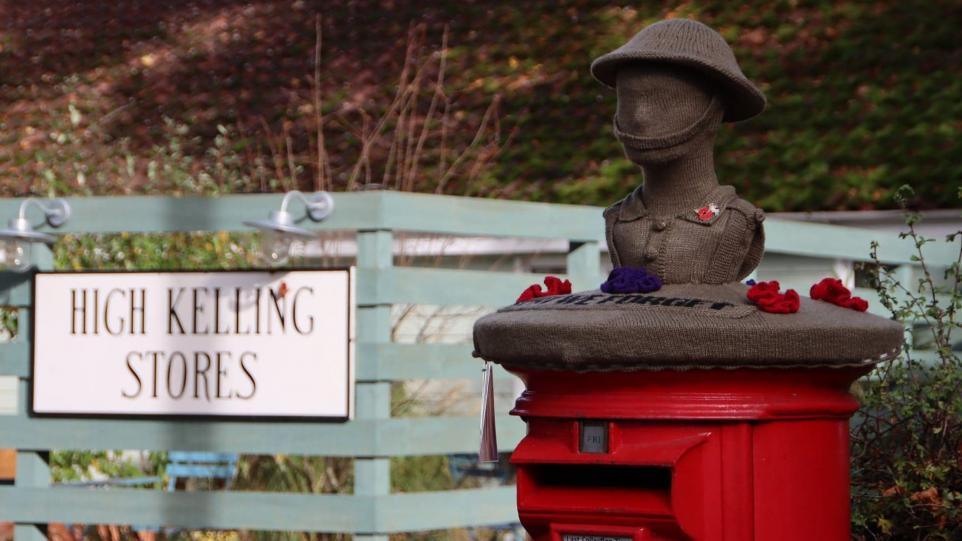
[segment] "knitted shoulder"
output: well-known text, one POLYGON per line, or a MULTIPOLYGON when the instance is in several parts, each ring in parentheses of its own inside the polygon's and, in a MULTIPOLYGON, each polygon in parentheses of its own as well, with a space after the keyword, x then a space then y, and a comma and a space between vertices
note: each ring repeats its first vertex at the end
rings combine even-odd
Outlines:
POLYGON ((753 205, 747 201, 736 196, 730 201, 728 203, 726 208, 731 209, 740 213, 750 220, 761 222, 764 220, 765 215, 763 210, 753 205))
POLYGON ((610 206, 606 208, 603 212, 603 216, 607 219, 613 217, 617 214, 627 198, 625 198, 616 202, 610 206))

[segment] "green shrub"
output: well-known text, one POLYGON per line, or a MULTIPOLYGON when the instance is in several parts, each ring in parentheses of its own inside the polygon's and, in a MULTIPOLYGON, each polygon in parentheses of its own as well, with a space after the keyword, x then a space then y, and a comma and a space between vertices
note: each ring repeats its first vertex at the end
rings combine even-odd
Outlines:
POLYGON ((5 108, 0 124, 0 194, 107 194, 275 190, 292 188, 345 190, 367 182, 414 190, 607 206, 641 180, 636 167, 615 173, 607 164, 622 157, 622 149, 610 132, 615 94, 592 79, 587 68, 593 58, 618 46, 647 24, 666 17, 691 17, 716 28, 732 45, 742 69, 768 95, 769 109, 758 118, 721 131, 717 156, 719 177, 766 211, 892 208, 895 188, 912 181, 924 207, 949 207, 962 175, 962 123, 962 44, 958 31, 962 2, 861 1, 632 3, 589 0, 547 2, 453 2, 369 1, 329 0, 325 2, 248 2, 243 9, 226 9, 218 2, 199 2, 184 10, 175 3, 79 2, 37 17, 32 2, 14 2, 0 34, 0 68, 5 108), (435 92, 441 50, 448 50, 441 94, 435 92), (323 31, 323 53, 314 65, 317 22, 323 31), (422 126, 428 127, 428 142, 416 161, 422 126), (322 161, 317 150, 320 131, 330 152, 322 161), (442 181, 457 152, 468 156, 442 181), (429 116, 434 94, 442 97, 429 116), (366 140, 370 157, 359 158, 366 140))
MULTIPOLYGON (((911 239, 916 247, 917 279, 899 279, 896 270, 881 265, 873 244, 874 284, 882 302, 894 317, 930 338, 931 348, 922 351, 906 349, 899 360, 879 367, 872 376, 860 382, 856 388, 863 409, 853 422, 852 436, 853 532, 857 539, 962 539, 962 383, 962 359, 958 350, 953 350, 953 331, 957 341, 960 323, 956 316, 962 305, 962 248, 957 260, 940 273, 925 260, 924 247, 934 241, 917 233, 918 214, 907 212, 908 231, 901 237, 911 239)), ((898 200, 904 203, 913 194, 907 186, 898 191, 898 200)), ((962 230, 948 236, 947 242, 962 244, 962 230)))

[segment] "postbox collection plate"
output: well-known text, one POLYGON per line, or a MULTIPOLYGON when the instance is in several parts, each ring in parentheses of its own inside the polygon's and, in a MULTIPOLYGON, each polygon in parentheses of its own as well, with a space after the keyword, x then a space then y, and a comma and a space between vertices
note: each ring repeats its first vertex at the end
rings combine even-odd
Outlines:
POLYGON ((599 453, 603 454, 608 452, 608 423, 604 421, 582 421, 580 424, 580 443, 579 448, 581 453, 599 453))

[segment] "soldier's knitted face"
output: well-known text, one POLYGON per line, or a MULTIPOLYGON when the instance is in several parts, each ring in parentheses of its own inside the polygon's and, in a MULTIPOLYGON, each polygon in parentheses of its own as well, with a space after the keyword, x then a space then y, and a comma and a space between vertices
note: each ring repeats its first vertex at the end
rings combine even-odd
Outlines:
POLYGON ((713 134, 721 122, 723 111, 713 89, 703 76, 687 68, 665 64, 635 64, 625 66, 618 70, 616 81, 617 109, 615 117, 615 133, 624 146, 628 157, 639 164, 669 161, 685 155, 702 134, 713 134))

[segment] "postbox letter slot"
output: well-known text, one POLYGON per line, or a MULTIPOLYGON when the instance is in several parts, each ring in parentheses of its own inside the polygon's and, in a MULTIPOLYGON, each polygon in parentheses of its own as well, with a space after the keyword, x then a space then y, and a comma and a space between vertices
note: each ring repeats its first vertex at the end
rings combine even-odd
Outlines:
POLYGON ((536 485, 542 487, 606 489, 618 489, 669 492, 671 485, 671 468, 648 466, 544 464, 530 467, 536 485))
POLYGON ((652 490, 667 491, 671 489, 671 469, 654 466, 632 466, 572 464, 541 464, 532 468, 537 484, 543 486, 598 488, 622 488, 636 490, 652 490))
POLYGON ((563 512, 583 511, 587 508, 612 512, 666 517, 671 517, 671 468, 644 466, 623 466, 603 464, 528 464, 519 471, 519 482, 529 487, 519 502, 521 512, 563 512))

